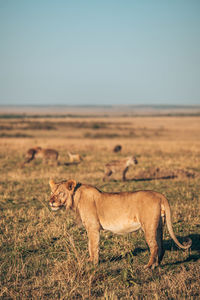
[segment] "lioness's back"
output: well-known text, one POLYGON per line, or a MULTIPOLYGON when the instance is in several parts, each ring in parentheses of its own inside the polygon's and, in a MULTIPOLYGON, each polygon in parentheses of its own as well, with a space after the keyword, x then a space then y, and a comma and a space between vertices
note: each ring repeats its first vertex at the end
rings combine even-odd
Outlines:
POLYGON ((41 149, 43 150, 42 153, 42 154, 44 157, 45 158, 57 159, 58 157, 58 152, 57 151, 53 149, 41 149))

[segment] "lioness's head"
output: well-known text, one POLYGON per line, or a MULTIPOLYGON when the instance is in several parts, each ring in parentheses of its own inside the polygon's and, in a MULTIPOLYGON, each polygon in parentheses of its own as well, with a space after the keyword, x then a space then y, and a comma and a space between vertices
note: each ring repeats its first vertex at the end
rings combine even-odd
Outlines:
POLYGON ((38 146, 33 149, 38 153, 41 152, 42 148, 38 146))
POLYGON ((49 182, 51 189, 52 194, 51 195, 49 202, 49 204, 52 210, 55 211, 59 209, 64 206, 67 208, 65 209, 71 208, 72 204, 72 199, 74 190, 76 186, 76 181, 74 180, 63 181, 59 183, 56 183, 51 179, 49 182))
POLYGON ((134 156, 130 156, 129 158, 128 156, 127 165, 131 165, 138 164, 138 161, 136 157, 134 156))

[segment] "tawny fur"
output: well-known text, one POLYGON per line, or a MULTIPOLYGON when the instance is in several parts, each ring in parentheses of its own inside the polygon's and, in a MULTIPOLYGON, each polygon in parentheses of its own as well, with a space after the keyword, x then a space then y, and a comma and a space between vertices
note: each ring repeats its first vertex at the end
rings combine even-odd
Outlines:
POLYGON ((180 243, 174 234, 172 227, 170 207, 166 198, 160 193, 153 191, 145 191, 110 193, 103 192, 92 186, 78 183, 74 180, 63 181, 58 184, 51 180, 49 181, 52 193, 49 203, 52 210, 57 210, 64 206, 67 210, 71 209, 75 212, 77 217, 83 223, 88 235, 88 245, 91 262, 98 263, 99 257, 99 247, 100 229, 107 230, 117 234, 126 234, 137 230, 141 228, 144 232, 147 243, 150 249, 150 258, 146 268, 153 268, 160 263, 164 255, 163 242, 163 220, 166 219, 167 227, 171 237, 179 248, 188 249, 191 245, 191 241, 185 246, 180 243))
POLYGON ((122 175, 122 180, 125 181, 126 179, 126 174, 128 170, 131 165, 138 164, 138 161, 135 156, 131 156, 124 159, 119 160, 115 160, 110 162, 105 165, 105 172, 103 180, 105 181, 109 177, 113 174, 115 173, 119 173, 119 171, 122 175))
POLYGON ((58 164, 58 155, 59 155, 58 151, 57 151, 53 149, 44 149, 40 147, 35 147, 28 150, 25 156, 25 160, 23 164, 24 165, 37 158, 42 158, 43 161, 47 163, 50 162, 54 162, 52 163, 58 164))
POLYGON ((80 162, 83 160, 80 154, 73 154, 69 152, 68 153, 70 162, 72 163, 77 162, 75 163, 80 162))

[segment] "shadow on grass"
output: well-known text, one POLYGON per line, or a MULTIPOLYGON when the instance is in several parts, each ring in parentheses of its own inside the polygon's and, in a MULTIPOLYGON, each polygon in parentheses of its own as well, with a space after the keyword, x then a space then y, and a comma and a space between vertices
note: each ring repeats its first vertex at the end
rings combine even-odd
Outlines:
MULTIPOLYGON (((192 234, 187 237, 192 240, 192 243, 191 250, 185 250, 187 251, 196 251, 198 252, 191 255, 191 254, 183 261, 173 262, 175 263, 170 263, 170 265, 177 265, 186 262, 194 261, 193 262, 197 261, 200 257, 200 235, 198 234, 192 234)), ((130 258, 146 251, 149 251, 149 248, 142 248, 138 247, 133 250, 128 252, 124 255, 117 256, 113 256, 109 259, 107 259, 111 262, 116 261, 120 261, 124 259, 128 259, 130 258)), ((172 239, 165 241, 164 239, 163 243, 164 251, 168 250, 169 251, 176 251, 177 248, 175 244, 172 239)), ((177 237, 179 241, 183 244, 184 244, 185 240, 187 243, 188 239, 187 238, 179 237, 177 237)), ((101 260, 101 263, 105 263, 107 260, 103 259, 105 260, 101 260)), ((164 266, 169 265, 167 264, 161 265, 164 266)), ((180 251, 184 251, 184 250, 180 249, 180 251)))
POLYGON ((80 164, 80 162, 65 162, 67 163, 63 163, 63 165, 67 166, 76 165, 80 164))
POLYGON ((169 265, 171 266, 180 265, 187 262, 195 262, 199 259, 199 255, 198 255, 192 254, 194 255, 189 255, 185 260, 181 260, 173 262, 165 263, 164 265, 161 261, 161 267, 169 266, 169 265))
POLYGON ((145 248, 138 248, 140 247, 136 248, 132 251, 127 252, 125 255, 115 256, 112 257, 108 260, 111 262, 116 261, 120 261, 124 259, 128 259, 130 257, 136 256, 137 254, 147 251, 147 249, 145 248))
POLYGON ((128 179, 124 180, 129 182, 130 181, 140 182, 138 181, 146 181, 161 180, 167 180, 176 178, 179 176, 174 175, 170 175, 168 176, 164 176, 156 177, 158 176, 146 178, 136 178, 128 179))
MULTIPOLYGON (((161 264, 162 267, 170 265, 171 266, 176 265, 180 265, 186 262, 195 262, 199 260, 200 258, 200 235, 198 234, 193 234, 188 236, 192 241, 192 245, 190 249, 185 251, 188 251, 188 256, 185 260, 181 260, 164 264, 161 264), (194 251, 197 253, 190 254, 190 251, 194 251)), ((164 242, 164 246, 165 250, 173 251, 173 248, 174 250, 176 246, 175 246, 173 241, 171 240, 164 242)), ((179 241, 183 243, 183 242, 185 239, 181 237, 177 237, 179 241)), ((183 251, 185 250, 181 250, 183 251)))
POLYGON ((114 262, 120 261, 124 259, 128 259, 131 255, 131 257, 136 256, 137 256, 137 254, 144 252, 148 250, 147 248, 142 248, 138 247, 133 250, 126 253, 125 255, 113 256, 111 258, 105 259, 100 259, 100 263, 104 263, 108 261, 112 262, 116 261, 114 262))
MULTIPOLYGON (((150 177, 142 178, 144 177, 138 178, 127 178, 124 180, 122 181, 125 182, 142 182, 146 181, 161 180, 165 180, 174 179, 178 177, 179 176, 174 175, 171 175, 167 176, 154 177, 150 177)), ((108 181, 109 182, 120 182, 123 180, 119 179, 115 179, 113 178, 108 181)))
MULTIPOLYGON (((177 236, 177 239, 181 242, 179 243, 184 244, 184 242, 188 243, 188 239, 192 241, 191 250, 198 251, 200 252, 200 235, 198 234, 192 234, 187 237, 181 237, 177 236)), ((175 244, 171 238, 170 240, 164 241, 163 240, 164 249, 167 250, 173 250, 173 248, 177 248, 177 246, 175 246, 175 244)))

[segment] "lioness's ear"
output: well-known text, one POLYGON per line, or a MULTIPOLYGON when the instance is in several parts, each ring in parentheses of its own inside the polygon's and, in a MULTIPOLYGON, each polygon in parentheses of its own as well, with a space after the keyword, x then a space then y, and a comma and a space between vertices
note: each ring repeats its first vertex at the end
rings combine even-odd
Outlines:
POLYGON ((66 184, 68 190, 73 190, 74 189, 76 185, 76 181, 74 180, 68 180, 66 184))
POLYGON ((51 179, 49 180, 49 184, 50 186, 52 191, 55 189, 56 185, 53 179, 51 179))

